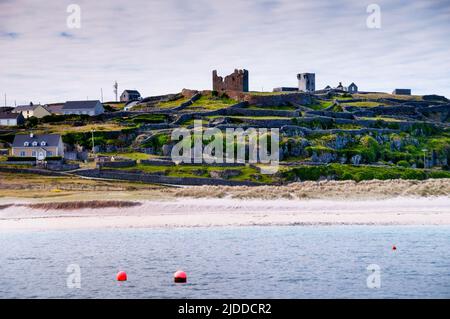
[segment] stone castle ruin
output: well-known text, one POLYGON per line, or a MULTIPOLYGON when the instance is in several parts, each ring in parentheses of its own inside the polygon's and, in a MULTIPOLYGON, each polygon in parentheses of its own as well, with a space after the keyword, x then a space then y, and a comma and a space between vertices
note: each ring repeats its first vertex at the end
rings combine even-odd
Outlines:
POLYGON ((305 92, 314 92, 315 90, 315 74, 313 73, 302 73, 297 75, 297 78, 299 82, 299 90, 305 92))
POLYGON ((235 69, 235 70, 232 74, 225 76, 225 78, 217 75, 217 70, 214 70, 212 74, 213 76, 213 90, 216 91, 226 91, 226 90, 242 92, 249 92, 249 76, 248 71, 244 69, 242 70, 235 69))

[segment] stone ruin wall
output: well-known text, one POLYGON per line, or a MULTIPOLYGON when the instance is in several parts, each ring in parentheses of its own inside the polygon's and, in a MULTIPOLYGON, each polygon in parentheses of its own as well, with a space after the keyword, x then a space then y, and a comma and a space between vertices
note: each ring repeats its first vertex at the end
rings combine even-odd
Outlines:
POLYGON ((224 77, 218 76, 216 70, 213 71, 213 91, 231 91, 244 92, 248 92, 248 71, 244 69, 245 70, 239 70, 235 69, 235 71, 231 74, 224 77))

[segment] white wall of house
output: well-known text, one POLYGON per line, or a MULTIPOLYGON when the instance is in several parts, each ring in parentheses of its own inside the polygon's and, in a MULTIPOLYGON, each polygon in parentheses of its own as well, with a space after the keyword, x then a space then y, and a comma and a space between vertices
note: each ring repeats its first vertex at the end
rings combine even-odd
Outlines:
POLYGON ((17 119, 0 119, 0 126, 17 126, 17 119))
POLYGON ((80 115, 85 115, 94 116, 99 115, 104 113, 104 108, 103 106, 100 102, 96 104, 95 108, 89 109, 70 109, 68 110, 62 109, 62 113, 65 115, 73 115, 71 114, 80 115))

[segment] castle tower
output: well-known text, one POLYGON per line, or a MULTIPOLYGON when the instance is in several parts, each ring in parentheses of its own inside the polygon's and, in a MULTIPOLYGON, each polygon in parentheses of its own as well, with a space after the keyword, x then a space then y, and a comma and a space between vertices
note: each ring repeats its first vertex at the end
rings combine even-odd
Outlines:
POLYGON ((217 75, 217 71, 215 69, 212 74, 213 90, 216 91, 224 91, 228 90, 242 92, 249 92, 249 72, 246 70, 235 70, 232 74, 225 76, 225 78, 217 75))
POLYGON ((314 92, 315 90, 315 73, 300 73, 302 74, 297 74, 297 78, 299 82, 299 89, 300 91, 309 92, 314 92))

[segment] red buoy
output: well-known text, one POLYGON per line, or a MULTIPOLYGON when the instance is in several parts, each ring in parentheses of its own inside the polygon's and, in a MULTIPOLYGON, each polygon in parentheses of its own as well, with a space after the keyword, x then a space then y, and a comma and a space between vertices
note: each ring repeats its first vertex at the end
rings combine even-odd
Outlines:
POLYGON ((395 250, 393 251, 397 250, 397 247, 395 245, 393 245, 392 250, 395 250))
POLYGON ((185 272, 183 271, 177 271, 174 275, 174 282, 177 283, 186 283, 187 281, 187 276, 185 272))
POLYGON ((122 271, 121 271, 117 273, 116 277, 117 281, 127 281, 127 276, 126 272, 122 271))

